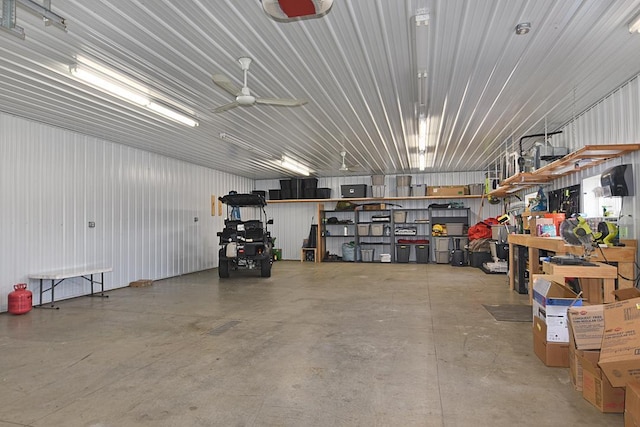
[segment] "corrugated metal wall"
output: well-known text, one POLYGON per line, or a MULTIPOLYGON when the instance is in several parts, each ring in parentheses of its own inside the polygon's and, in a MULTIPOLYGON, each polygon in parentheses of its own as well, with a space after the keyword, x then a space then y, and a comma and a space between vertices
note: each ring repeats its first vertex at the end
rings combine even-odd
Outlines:
MULTIPOLYGON (((269 216, 274 218, 274 224, 271 229, 276 237, 276 246, 283 249, 283 259, 299 259, 303 240, 308 237, 311 224, 318 222, 317 203, 309 202, 296 202, 294 203, 276 203, 268 204, 267 209, 269 216)), ((485 176, 485 172, 461 172, 463 173, 412 174, 412 184, 420 184, 432 186, 439 185, 458 185, 476 183, 483 183, 485 176)), ((491 205, 480 199, 463 199, 465 206, 470 208, 471 223, 475 224, 481 219, 498 216, 502 211, 502 205, 491 205)), ((340 198, 340 186, 344 184, 371 184, 371 176, 342 176, 344 177, 322 178, 318 179, 318 188, 331 188, 331 198, 340 198)), ((447 200, 405 200, 394 202, 402 205, 403 208, 427 208, 430 203, 440 203, 447 200)), ((255 184, 257 190, 280 189, 280 180, 258 180, 255 184)), ((386 196, 394 196, 396 184, 395 176, 385 176, 386 196)), ((335 206, 335 202, 326 202, 325 209, 331 209, 335 206)))
MULTIPOLYGON (((552 142, 554 146, 567 146, 573 151, 587 145, 640 143, 640 78, 636 76, 576 118, 575 122, 570 123, 562 129, 563 133, 553 137, 552 142)), ((610 167, 621 164, 632 164, 634 171, 634 180, 636 195, 640 188, 640 152, 637 151, 623 157, 611 160, 602 164, 575 174, 564 177, 553 182, 548 189, 557 189, 581 183, 584 178, 598 175, 610 167)), ((623 211, 632 214, 635 220, 636 239, 638 236, 639 221, 637 212, 639 208, 638 197, 624 197, 623 211)))
MULTIPOLYGON (((0 115, 0 311, 7 311, 7 296, 15 283, 28 282, 28 275, 46 271, 97 264, 114 267, 105 279, 107 288, 126 286, 132 280, 143 278, 158 279, 210 268, 217 266, 218 245, 216 232, 222 229, 224 216, 211 216, 211 196, 225 194, 230 190, 251 191, 254 181, 220 172, 4 114, 0 115), (88 228, 88 221, 95 222, 96 228, 88 228)), ((88 293, 88 283, 81 279, 67 281, 56 289, 56 298, 65 298, 88 293)), ((30 282, 28 287, 37 293, 36 282, 30 282)))

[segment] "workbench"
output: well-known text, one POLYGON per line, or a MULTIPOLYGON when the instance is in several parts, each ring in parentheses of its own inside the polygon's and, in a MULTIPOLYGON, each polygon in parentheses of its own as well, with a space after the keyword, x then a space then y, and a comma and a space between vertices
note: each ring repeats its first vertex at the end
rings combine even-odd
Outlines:
MULTIPOLYGON (((581 256, 584 252, 583 246, 568 245, 559 237, 539 237, 526 234, 510 234, 508 238, 509 248, 509 265, 513 266, 514 245, 528 247, 529 274, 539 274, 543 272, 539 262, 540 250, 550 251, 558 255, 571 254, 581 256)), ((595 262, 617 263, 616 275, 619 289, 630 288, 634 287, 635 263, 638 243, 634 240, 624 240, 623 243, 627 246, 595 248, 589 260, 595 262)), ((515 288, 514 275, 514 268, 509 269, 509 285, 511 290, 515 288)), ((605 303, 608 297, 605 293, 605 303)), ((531 290, 529 294, 531 300, 531 290)))

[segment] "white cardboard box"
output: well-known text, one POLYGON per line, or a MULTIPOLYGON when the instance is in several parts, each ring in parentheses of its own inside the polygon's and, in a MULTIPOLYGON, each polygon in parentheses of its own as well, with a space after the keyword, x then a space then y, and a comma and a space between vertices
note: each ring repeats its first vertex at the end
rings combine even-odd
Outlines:
POLYGON ((570 306, 582 306, 582 300, 572 291, 568 288, 558 283, 545 279, 541 277, 537 277, 533 284, 533 316, 538 317, 546 324, 547 330, 547 342, 565 343, 569 343, 569 332, 567 324, 567 311, 570 306))

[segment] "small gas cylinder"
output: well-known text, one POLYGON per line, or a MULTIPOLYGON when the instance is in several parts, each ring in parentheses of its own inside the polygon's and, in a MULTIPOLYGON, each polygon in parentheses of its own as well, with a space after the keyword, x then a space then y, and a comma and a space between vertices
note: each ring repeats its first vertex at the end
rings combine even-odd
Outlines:
POLYGON ((32 292, 26 289, 27 287, 27 283, 22 283, 14 285, 14 291, 8 294, 8 312, 14 314, 24 314, 28 312, 32 309, 32 292))

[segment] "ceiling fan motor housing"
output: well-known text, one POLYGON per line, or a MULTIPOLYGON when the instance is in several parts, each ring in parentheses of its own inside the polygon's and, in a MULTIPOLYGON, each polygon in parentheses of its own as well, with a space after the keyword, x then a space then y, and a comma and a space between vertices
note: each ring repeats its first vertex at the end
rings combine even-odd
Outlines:
POLYGON ((239 95, 236 97, 236 101, 241 105, 245 106, 254 104, 256 99, 254 96, 250 95, 239 95))

